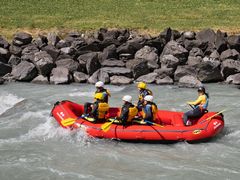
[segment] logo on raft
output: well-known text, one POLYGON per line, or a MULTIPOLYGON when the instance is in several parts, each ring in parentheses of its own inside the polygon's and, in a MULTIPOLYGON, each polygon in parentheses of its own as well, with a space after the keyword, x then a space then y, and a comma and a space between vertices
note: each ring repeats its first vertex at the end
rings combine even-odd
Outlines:
POLYGON ((201 133, 201 130, 194 130, 193 133, 194 134, 196 135, 201 133))
POLYGON ((221 127, 221 123, 216 121, 213 123, 214 127, 213 126, 214 130, 218 128, 220 125, 221 127))

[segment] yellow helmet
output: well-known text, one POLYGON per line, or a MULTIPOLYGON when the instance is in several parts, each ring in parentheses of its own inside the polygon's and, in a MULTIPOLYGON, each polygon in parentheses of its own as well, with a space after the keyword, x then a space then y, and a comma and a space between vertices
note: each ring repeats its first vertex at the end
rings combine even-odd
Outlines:
POLYGON ((137 87, 141 89, 146 89, 147 86, 146 83, 142 82, 139 82, 137 87))
POLYGON ((95 99, 102 100, 104 99, 103 93, 96 93, 94 97, 95 99))

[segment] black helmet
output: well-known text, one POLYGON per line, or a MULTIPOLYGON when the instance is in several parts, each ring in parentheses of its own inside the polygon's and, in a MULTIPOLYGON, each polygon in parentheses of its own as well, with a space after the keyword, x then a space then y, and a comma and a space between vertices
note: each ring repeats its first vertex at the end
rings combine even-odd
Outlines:
POLYGON ((198 92, 202 92, 205 93, 205 88, 203 87, 199 87, 198 90, 198 92))

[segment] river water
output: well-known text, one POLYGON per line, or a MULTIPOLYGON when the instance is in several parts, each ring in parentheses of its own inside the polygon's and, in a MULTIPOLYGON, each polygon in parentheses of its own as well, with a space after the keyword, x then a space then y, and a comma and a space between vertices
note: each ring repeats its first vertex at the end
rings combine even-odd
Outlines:
MULTIPOLYGON (((173 144, 156 144, 130 143, 99 139, 88 137, 83 131, 71 132, 61 128, 49 114, 54 103, 60 100, 71 100, 75 102, 82 103, 86 101, 92 101, 92 95, 95 89, 93 85, 80 84, 53 86, 55 85, 37 85, 25 83, 12 83, 0 86, 0 180, 61 180, 66 179, 70 180, 85 179, 160 179, 172 180, 183 179, 205 180, 218 179, 240 180, 240 90, 235 87, 217 84, 209 84, 205 86, 210 93, 210 105, 209 109, 212 111, 219 111, 229 107, 229 110, 224 113, 225 121, 225 129, 221 134, 209 142, 196 144, 190 144, 186 142, 181 142, 173 144)), ((186 111, 190 108, 184 103, 189 100, 194 100, 197 94, 195 89, 191 89, 179 88, 175 86, 163 86, 149 85, 155 96, 155 101, 161 109, 168 109, 176 111, 186 111)), ((112 96, 110 103, 111 106, 121 106, 121 97, 126 94, 131 94, 136 102, 137 98, 137 90, 135 85, 127 86, 106 86, 110 89, 112 96)))

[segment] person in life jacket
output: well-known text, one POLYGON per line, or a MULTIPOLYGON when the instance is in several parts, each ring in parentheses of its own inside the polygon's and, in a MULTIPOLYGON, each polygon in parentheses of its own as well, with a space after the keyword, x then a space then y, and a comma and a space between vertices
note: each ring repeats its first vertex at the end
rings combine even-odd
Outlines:
POLYGON ((108 100, 111 95, 109 91, 110 90, 105 89, 104 87, 104 83, 102 81, 98 81, 97 83, 96 81, 95 88, 96 86, 96 90, 95 94, 98 93, 102 93, 104 97, 104 100, 103 101, 107 103, 108 103, 108 100))
POLYGON ((132 97, 129 95, 124 95, 122 99, 124 103, 121 109, 121 112, 119 117, 117 117, 117 121, 118 119, 123 125, 124 127, 127 123, 131 123, 134 117, 138 114, 138 110, 137 107, 132 104, 132 97))
POLYGON ((202 116, 205 112, 207 112, 209 97, 208 92, 207 94, 204 87, 199 87, 198 90, 198 99, 195 101, 191 102, 191 101, 186 103, 190 105, 194 108, 193 109, 189 111, 184 113, 183 117, 183 121, 186 126, 188 126, 192 124, 189 118, 198 118, 202 116))
POLYGON ((144 103, 142 109, 142 118, 143 118, 141 122, 144 123, 146 121, 154 122, 156 118, 156 116, 158 109, 157 105, 153 102, 153 97, 152 95, 148 95, 144 97, 144 103))
POLYGON ((137 106, 140 111, 142 107, 144 102, 144 97, 148 95, 152 95, 153 94, 151 90, 147 89, 147 87, 146 83, 142 82, 139 82, 137 86, 139 91, 139 99, 137 105, 137 106))
POLYGON ((88 103, 85 103, 84 108, 84 113, 81 117, 86 119, 87 120, 92 121, 94 122, 99 120, 103 120, 105 119, 105 115, 108 113, 109 107, 108 103, 106 103, 104 97, 103 93, 96 93, 94 97, 95 101, 95 102, 90 105, 90 107, 88 103))

